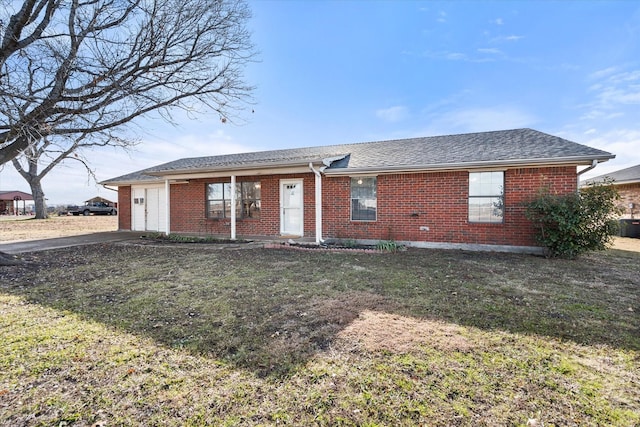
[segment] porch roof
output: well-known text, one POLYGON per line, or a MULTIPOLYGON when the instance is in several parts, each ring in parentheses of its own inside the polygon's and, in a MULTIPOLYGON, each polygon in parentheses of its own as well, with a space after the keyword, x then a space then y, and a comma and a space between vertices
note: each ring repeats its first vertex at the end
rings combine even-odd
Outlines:
POLYGON ((19 200, 33 200, 33 198, 31 194, 20 191, 14 190, 10 191, 0 191, 0 200, 6 201, 9 200, 13 201, 17 197, 19 197, 18 201, 19 200))

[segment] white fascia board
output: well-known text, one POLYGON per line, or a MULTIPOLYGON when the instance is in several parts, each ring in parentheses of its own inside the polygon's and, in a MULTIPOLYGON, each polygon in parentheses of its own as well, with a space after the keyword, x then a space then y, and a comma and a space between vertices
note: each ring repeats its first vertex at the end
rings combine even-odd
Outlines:
POLYGON ((230 177, 232 174, 238 177, 243 176, 278 175, 287 174, 297 174, 299 173, 312 174, 306 162, 305 166, 286 167, 276 168, 239 169, 234 169, 205 171, 201 171, 188 173, 184 172, 172 173, 171 174, 165 173, 162 177, 166 179, 177 180, 182 180, 210 178, 230 177))
POLYGON ((164 181, 160 179, 155 179, 151 180, 132 180, 126 181, 128 180, 122 181, 102 181, 98 184, 105 186, 105 185, 109 186, 120 187, 126 186, 147 185, 161 185, 164 181))
MULTIPOLYGON (((527 168, 551 166, 567 166, 590 165, 594 159, 593 157, 570 157, 568 158, 540 159, 532 160, 530 159, 498 161, 452 163, 408 166, 398 166, 359 168, 327 169, 323 173, 328 176, 344 176, 361 175, 426 172, 437 172, 459 170, 493 169, 523 168, 527 168)), ((602 163, 616 156, 608 156, 595 159, 602 163)))
MULTIPOLYGON (((316 158, 312 160, 306 159, 300 159, 284 161, 268 162, 262 162, 221 166, 217 166, 197 168, 189 168, 170 170, 158 170, 147 174, 151 176, 170 177, 186 174, 213 173, 223 172, 226 175, 237 175, 246 171, 262 171, 261 174, 269 174, 263 171, 268 171, 293 168, 297 169, 304 168, 308 170, 308 165, 310 162, 315 165, 321 165, 324 159, 316 158)), ((289 173, 287 172, 277 172, 280 173, 289 173)))

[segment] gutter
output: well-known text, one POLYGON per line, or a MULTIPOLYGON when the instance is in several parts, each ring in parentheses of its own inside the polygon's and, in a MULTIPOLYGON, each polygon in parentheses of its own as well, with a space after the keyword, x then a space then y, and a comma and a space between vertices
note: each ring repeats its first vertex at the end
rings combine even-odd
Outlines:
POLYGON ((324 173, 325 175, 342 176, 348 176, 361 174, 382 173, 409 173, 419 171, 424 171, 428 172, 435 171, 458 170, 463 170, 483 168, 527 167, 591 164, 595 161, 602 162, 615 158, 615 154, 594 159, 593 156, 568 157, 543 159, 515 159, 511 160, 464 162, 434 164, 420 165, 368 167, 356 168, 347 168, 327 169, 324 173))
POLYGON ((102 187, 108 190, 109 190, 113 191, 118 192, 118 190, 119 189, 115 188, 116 189, 108 187, 108 184, 102 184, 102 187))
POLYGON ((582 175, 582 174, 587 172, 595 168, 598 164, 599 163, 597 159, 593 159, 592 162, 592 164, 588 167, 578 172, 577 173, 578 176, 582 175))
POLYGON ((315 240, 318 245, 324 242, 322 238, 322 179, 321 174, 319 170, 314 169, 313 165, 314 164, 310 162, 308 166, 315 176, 315 225, 316 223, 315 232, 315 240))
POLYGON ((597 159, 593 159, 591 165, 588 167, 582 170, 577 172, 577 188, 579 192, 580 184, 580 176, 585 173, 595 168, 598 164, 599 163, 597 159))

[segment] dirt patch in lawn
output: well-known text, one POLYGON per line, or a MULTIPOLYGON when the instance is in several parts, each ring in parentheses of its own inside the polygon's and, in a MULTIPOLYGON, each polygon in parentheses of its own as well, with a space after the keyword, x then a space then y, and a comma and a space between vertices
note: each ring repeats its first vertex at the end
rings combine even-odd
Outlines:
POLYGON ((30 218, 0 217, 0 242, 7 243, 13 241, 23 241, 44 239, 79 235, 97 232, 112 231, 116 231, 118 226, 117 216, 52 216, 51 218, 40 220, 30 218))
POLYGON ((419 320, 415 318, 368 310, 361 313, 350 325, 340 332, 338 338, 362 345, 367 351, 382 351, 406 353, 416 350, 421 346, 426 346, 445 351, 469 351, 473 346, 462 334, 463 328, 449 323, 425 320, 419 320))

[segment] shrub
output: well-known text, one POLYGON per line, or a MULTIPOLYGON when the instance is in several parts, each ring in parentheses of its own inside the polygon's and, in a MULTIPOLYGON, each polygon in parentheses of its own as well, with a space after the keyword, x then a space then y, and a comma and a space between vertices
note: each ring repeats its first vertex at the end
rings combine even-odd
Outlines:
POLYGON ((390 240, 382 240, 384 241, 379 241, 376 245, 376 249, 381 251, 392 252, 396 252, 403 249, 403 246, 394 241, 390 240))
POLYGON ((596 183, 582 189, 577 193, 573 193, 562 195, 551 194, 548 189, 542 189, 536 198, 527 204, 526 217, 534 222, 538 230, 536 237, 538 242, 546 248, 546 256, 552 257, 574 258, 585 252, 606 249, 618 231, 618 222, 614 216, 620 214, 620 209, 616 206, 616 202, 620 197, 610 180, 603 183, 596 183))

